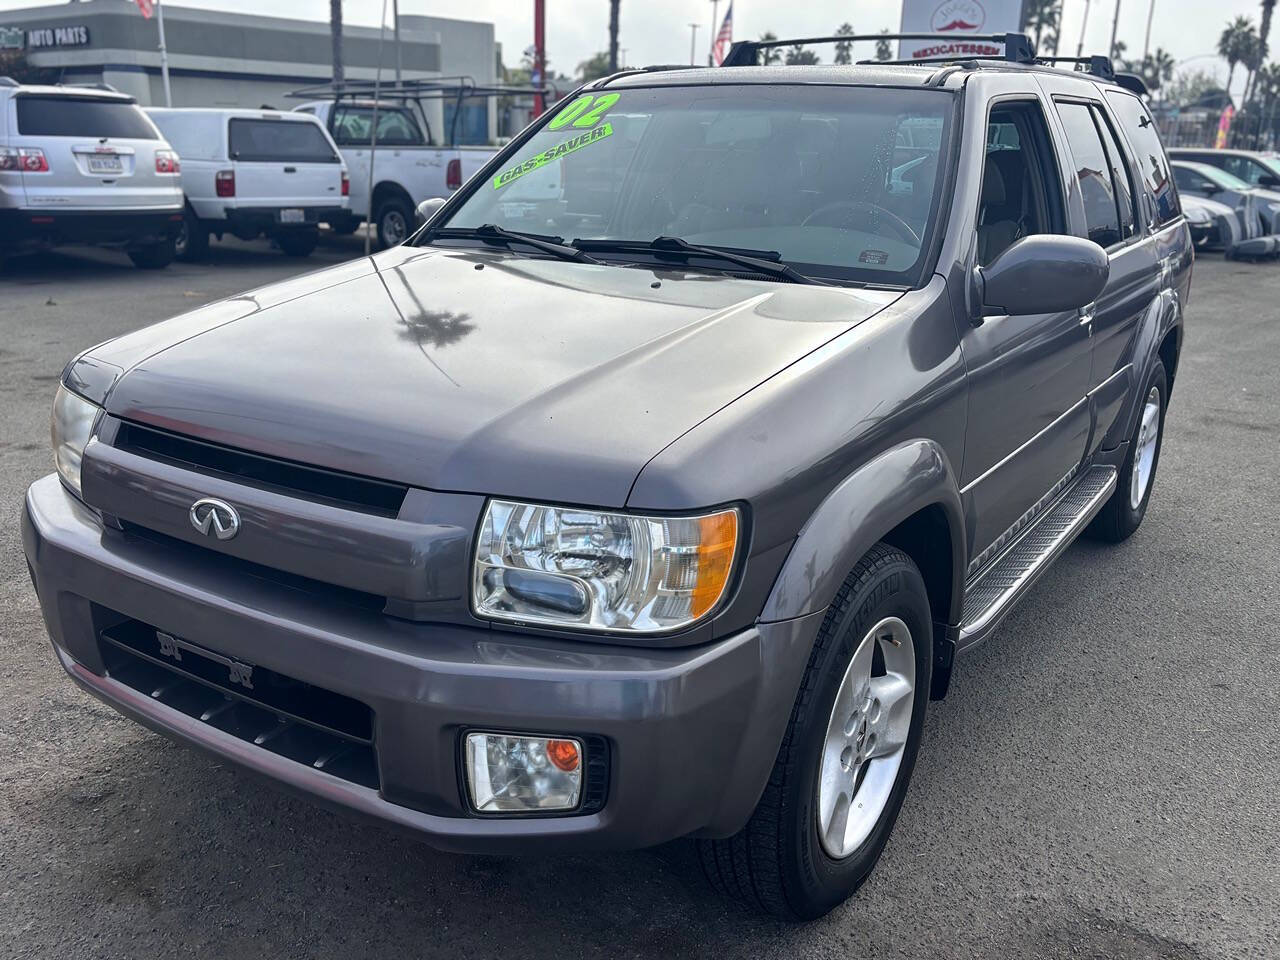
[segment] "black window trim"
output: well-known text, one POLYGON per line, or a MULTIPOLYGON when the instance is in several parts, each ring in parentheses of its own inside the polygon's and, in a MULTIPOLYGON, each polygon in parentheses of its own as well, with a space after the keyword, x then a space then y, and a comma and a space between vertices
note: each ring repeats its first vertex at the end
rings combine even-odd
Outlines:
MULTIPOLYGON (((1113 177, 1114 169, 1110 164, 1110 156, 1102 132, 1098 127, 1097 112, 1103 108, 1103 102, 1089 97, 1077 94, 1064 94, 1052 96, 1056 110, 1059 104, 1073 104, 1083 106, 1088 110, 1104 154, 1108 158, 1109 168, 1108 173, 1112 183, 1113 202, 1116 208, 1117 220, 1123 232, 1123 222, 1120 212, 1118 195, 1113 177)), ((1122 165, 1129 180, 1134 218, 1133 232, 1119 241, 1104 248, 1108 254, 1118 253, 1127 247, 1145 238, 1146 231, 1139 228, 1139 223, 1137 195, 1133 190, 1132 172, 1126 159, 1122 156, 1122 165)), ((1119 137, 1114 125, 1107 119, 1113 136, 1119 144, 1119 137)), ((1071 150, 1071 143, 1066 139, 1066 149, 1071 150)), ((1121 153, 1125 152, 1122 146, 1121 153)))
MULTIPOLYGON (((1051 230, 1047 235, 1068 236, 1070 226, 1066 200, 1066 183, 1054 146, 1052 125, 1043 97, 1032 91, 998 94, 987 101, 986 112, 982 126, 983 178, 987 151, 987 137, 994 111, 1011 106, 1033 107, 1039 111, 1041 123, 1038 130, 1032 130, 1031 175, 1039 181, 1042 191, 1050 190, 1039 198, 1051 230), (1053 169, 1044 170, 1046 154, 1053 169)), ((974 264, 978 257, 977 227, 982 207, 982 184, 980 180, 977 198, 975 202, 973 256, 974 264)), ((1020 128, 1018 132, 1021 140, 1027 131, 1020 128)))

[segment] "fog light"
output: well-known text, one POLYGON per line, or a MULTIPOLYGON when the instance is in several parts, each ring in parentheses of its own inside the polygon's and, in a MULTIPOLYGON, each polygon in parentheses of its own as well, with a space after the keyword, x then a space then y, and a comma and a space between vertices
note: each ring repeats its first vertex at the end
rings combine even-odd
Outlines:
POLYGON ((502 813, 570 810, 578 806, 582 787, 583 751, 581 742, 571 738, 549 738, 483 733, 469 733, 466 740, 466 767, 469 793, 473 807, 480 813, 502 813))

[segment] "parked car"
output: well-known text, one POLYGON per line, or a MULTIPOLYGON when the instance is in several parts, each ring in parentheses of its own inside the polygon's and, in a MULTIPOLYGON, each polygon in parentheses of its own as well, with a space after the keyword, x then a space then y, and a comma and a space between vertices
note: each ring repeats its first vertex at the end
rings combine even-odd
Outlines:
POLYGON ((327 131, 314 117, 290 112, 238 109, 154 108, 146 112, 179 151, 183 164, 182 184, 186 200, 182 230, 178 238, 178 256, 190 261, 206 256, 210 237, 230 234, 246 241, 265 234, 288 256, 306 257, 317 247, 319 223, 344 222, 348 215, 350 182, 347 168, 327 131))
POLYGON ((374 102, 370 100, 330 100, 304 103, 294 111, 315 116, 331 133, 347 164, 353 181, 349 217, 333 225, 338 232, 352 233, 370 213, 380 246, 389 247, 404 241, 415 229, 414 212, 417 204, 427 199, 447 197, 496 153, 493 147, 444 145, 425 124, 425 120, 408 105, 394 102, 378 103, 377 151, 372 151, 374 102), (370 154, 374 154, 372 188, 370 192, 370 154))
POLYGON ((1245 150, 1194 148, 1175 148, 1168 151, 1172 160, 1207 164, 1216 167, 1253 186, 1271 190, 1280 190, 1280 159, 1273 154, 1245 150))
POLYGON ((1186 216, 1193 243, 1198 250, 1221 249, 1229 252, 1243 235, 1239 218, 1235 210, 1223 203, 1187 193, 1181 196, 1183 214, 1186 216))
MULTIPOLYGON (((735 44, 724 68, 632 71, 593 81, 527 129, 436 211, 408 244, 212 305, 90 349, 70 362, 53 405, 56 472, 29 488, 22 521, 25 552, 59 661, 77 684, 130 717, 328 804, 366 815, 454 851, 540 853, 641 847, 693 836, 712 882, 763 910, 797 919, 826 913, 864 882, 886 844, 908 787, 929 702, 947 693, 955 657, 981 643, 1079 533, 1119 542, 1138 530, 1152 497, 1167 404, 1177 375, 1194 250, 1155 124, 1138 96, 1099 77, 1036 65, 1027 38, 1009 37, 1007 63, 754 67, 762 43, 735 44), (893 188, 902 126, 939 147, 937 165, 914 168, 909 192, 893 188), (1012 131, 991 150, 990 125, 1012 131)), ((1086 625, 1064 624, 1063 644, 1095 643, 1086 625)))
POLYGON ((1186 161, 1173 161, 1172 166, 1179 193, 1209 199, 1229 205, 1235 210, 1239 223, 1241 236, 1227 251, 1228 257, 1269 257, 1280 253, 1280 237, 1276 236, 1277 219, 1280 214, 1280 194, 1275 194, 1253 187, 1223 170, 1210 165, 1186 161))
POLYGON ((103 87, 21 85, 7 77, 0 77, 0 256, 63 244, 86 243, 123 248, 137 266, 149 269, 165 267, 174 257, 173 242, 181 221, 182 199, 178 156, 136 104, 135 99, 103 87))

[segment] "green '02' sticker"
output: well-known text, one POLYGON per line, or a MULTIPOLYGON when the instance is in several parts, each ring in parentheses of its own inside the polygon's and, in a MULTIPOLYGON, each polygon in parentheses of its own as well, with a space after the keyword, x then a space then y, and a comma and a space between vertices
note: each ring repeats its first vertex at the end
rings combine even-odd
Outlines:
POLYGON ((598 142, 612 135, 613 131, 610 123, 606 122, 594 128, 546 150, 496 176, 493 181, 494 188, 498 189, 511 183, 520 177, 537 169, 561 157, 578 150, 589 144, 598 142))

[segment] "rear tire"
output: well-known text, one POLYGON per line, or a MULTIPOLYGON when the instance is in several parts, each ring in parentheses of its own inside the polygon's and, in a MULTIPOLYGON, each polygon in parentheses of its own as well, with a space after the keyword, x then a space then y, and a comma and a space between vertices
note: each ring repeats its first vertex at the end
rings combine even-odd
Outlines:
POLYGON ((207 256, 210 237, 209 232, 194 215, 190 209, 185 209, 182 224, 174 241, 175 256, 186 263, 201 260, 207 256))
POLYGON ((282 232, 276 235, 274 239, 284 254, 291 257, 307 257, 314 251, 318 243, 318 230, 312 229, 310 230, 297 230, 282 232))
POLYGON ((711 885, 757 910, 792 920, 819 918, 849 897, 866 880, 884 849, 904 799, 917 754, 929 695, 932 658, 932 618, 924 581, 914 562, 902 551, 881 543, 872 548, 850 573, 832 605, 816 639, 773 770, 755 811, 742 831, 729 839, 698 841, 700 858, 711 885), (863 663, 871 680, 848 681, 857 675, 863 663), (882 703, 880 691, 897 690, 882 703))
POLYGON ((167 267, 173 260, 175 256, 175 242, 173 238, 169 238, 163 241, 134 249, 128 251, 128 256, 136 266, 142 269, 161 269, 167 267))
POLYGON ((1118 544, 1133 534, 1144 519, 1153 488, 1162 444, 1164 421, 1168 398, 1168 381, 1163 363, 1157 359, 1140 394, 1140 408, 1136 428, 1130 439, 1129 448, 1120 470, 1116 489, 1086 531, 1089 537, 1118 544))
POLYGON ((375 216, 377 235, 380 246, 385 249, 402 243, 413 231, 414 213, 410 205, 405 201, 397 197, 392 197, 380 203, 375 216))

